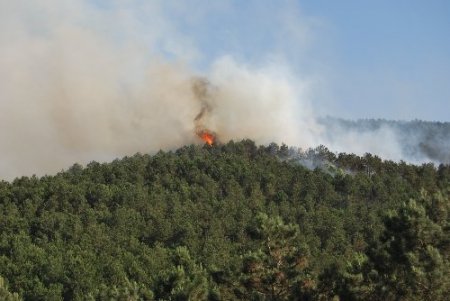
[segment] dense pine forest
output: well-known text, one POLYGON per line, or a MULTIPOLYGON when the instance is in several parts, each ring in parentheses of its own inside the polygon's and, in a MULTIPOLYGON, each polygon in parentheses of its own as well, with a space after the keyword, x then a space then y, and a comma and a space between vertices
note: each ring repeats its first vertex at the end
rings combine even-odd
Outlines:
POLYGON ((450 166, 427 164, 418 166, 400 162, 384 161, 373 155, 336 154, 323 147, 301 151, 282 145, 257 146, 250 140, 219 145, 189 145, 172 152, 160 152, 154 155, 140 154, 103 164, 92 162, 85 167, 75 164, 68 170, 52 176, 18 178, 11 182, 0 181, 0 300, 436 300, 448 300, 450 292, 450 166))

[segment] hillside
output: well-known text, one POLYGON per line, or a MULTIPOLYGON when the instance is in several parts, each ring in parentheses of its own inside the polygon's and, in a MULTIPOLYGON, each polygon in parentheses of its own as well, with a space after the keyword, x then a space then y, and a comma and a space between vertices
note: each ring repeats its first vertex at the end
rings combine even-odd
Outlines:
POLYGON ((418 166, 382 160, 369 154, 363 157, 350 154, 335 154, 322 147, 301 154, 283 145, 257 146, 249 140, 222 145, 186 146, 173 152, 160 152, 153 156, 138 154, 105 164, 92 162, 85 167, 75 164, 66 171, 53 176, 18 178, 11 182, 0 182, 0 277, 0 296, 8 300, 149 300, 332 300, 390 300, 445 300, 450 292, 450 166, 442 164, 438 167, 428 164, 418 166), (301 164, 307 161, 323 163, 320 168, 310 169, 301 164))

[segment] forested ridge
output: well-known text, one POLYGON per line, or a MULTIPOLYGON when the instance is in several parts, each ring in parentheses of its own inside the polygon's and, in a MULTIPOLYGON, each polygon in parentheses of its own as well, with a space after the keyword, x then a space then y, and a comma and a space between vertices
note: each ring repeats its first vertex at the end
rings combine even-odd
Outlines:
POLYGON ((373 155, 335 154, 323 147, 301 153, 284 145, 256 146, 253 141, 246 140, 222 145, 189 145, 172 152, 161 151, 154 155, 138 154, 108 163, 91 162, 85 167, 77 164, 54 176, 16 178, 13 182, 0 181, 0 300, 447 300, 450 293, 450 166, 426 164, 418 166, 400 162, 384 161, 373 155), (305 162, 313 162, 314 169, 305 167, 305 162))
POLYGON ((426 159, 441 163, 450 164, 450 122, 442 122, 417 120, 407 121, 400 121, 380 119, 369 119, 349 120, 331 117, 319 118, 319 123, 325 127, 329 140, 333 141, 335 137, 339 139, 343 133, 353 132, 358 134, 367 133, 374 133, 381 130, 390 131, 398 142, 398 146, 402 150, 403 155, 413 160, 421 160, 426 159))

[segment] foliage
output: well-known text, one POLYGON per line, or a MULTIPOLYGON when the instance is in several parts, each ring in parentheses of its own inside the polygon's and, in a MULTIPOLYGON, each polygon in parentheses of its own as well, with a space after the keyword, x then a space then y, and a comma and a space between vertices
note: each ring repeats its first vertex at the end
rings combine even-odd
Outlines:
POLYGON ((20 301, 21 299, 17 293, 11 293, 8 289, 7 285, 6 285, 4 280, 1 276, 0 278, 0 300, 9 301, 20 301))
POLYGON ((446 300, 450 291, 450 284, 448 280, 450 276, 450 263, 448 256, 448 238, 450 234, 448 227, 448 210, 449 206, 448 199, 445 203, 442 194, 437 194, 433 197, 429 197, 426 193, 422 191, 422 199, 418 202, 411 200, 403 204, 397 209, 389 213, 384 220, 385 229, 380 237, 367 251, 367 255, 358 255, 355 261, 349 265, 347 274, 344 276, 348 282, 347 289, 352 299, 363 300, 376 300, 380 298, 387 300, 446 300))
POLYGON ((295 150, 284 145, 257 146, 250 140, 210 146, 186 146, 173 152, 160 152, 152 156, 139 154, 104 164, 92 162, 85 167, 77 164, 54 176, 18 178, 11 182, 0 181, 0 274, 5 279, 0 288, 1 296, 21 297, 25 300, 246 300, 250 298, 270 300, 329 300, 339 297, 343 300, 369 299, 380 293, 386 300, 397 300, 418 298, 442 300, 448 293, 448 265, 450 253, 449 216, 450 166, 425 164, 420 166, 384 161, 373 155, 335 154, 323 147, 305 152, 301 158, 295 150), (301 164, 312 158, 315 164, 307 168, 301 164))
POLYGON ((259 214, 257 218, 256 225, 254 231, 260 241, 258 250, 249 252, 244 256, 241 280, 244 287, 247 291, 247 296, 256 300, 289 300, 296 296, 295 299, 305 299, 314 287, 314 280, 310 278, 308 267, 308 253, 306 247, 300 248, 297 239, 299 231, 298 226, 293 224, 285 224, 280 217, 270 218, 265 214, 259 214))

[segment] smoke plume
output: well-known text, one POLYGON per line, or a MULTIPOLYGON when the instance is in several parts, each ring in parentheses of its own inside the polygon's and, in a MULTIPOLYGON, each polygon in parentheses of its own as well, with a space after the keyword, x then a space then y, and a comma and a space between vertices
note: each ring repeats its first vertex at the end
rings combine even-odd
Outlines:
POLYGON ((201 134, 206 132, 223 141, 249 138, 260 144, 280 142, 305 148, 321 144, 330 145, 330 149, 364 152, 376 151, 389 158, 400 159, 403 155, 395 137, 383 131, 377 136, 342 133, 327 135, 326 126, 317 120, 309 99, 309 82, 298 78, 283 64, 276 60, 260 65, 244 63, 230 55, 221 55, 208 67, 198 71, 191 67, 201 54, 190 38, 176 29, 165 14, 159 1, 142 2, 139 11, 133 10, 125 3, 111 1, 111 7, 99 7, 95 1, 48 0, 42 1, 0 0, 0 178, 9 179, 23 175, 42 175, 57 172, 77 162, 83 164, 93 160, 104 161, 138 152, 146 153, 174 149, 188 143, 202 143, 201 134), (383 148, 377 141, 383 140, 383 148))
POLYGON ((192 84, 192 88, 194 95, 201 104, 201 110, 197 115, 194 120, 195 126, 195 132, 197 135, 199 137, 208 144, 211 145, 218 142, 217 138, 217 134, 208 129, 205 125, 205 120, 208 116, 212 114, 211 100, 214 96, 211 92, 212 87, 208 80, 204 78, 194 78, 192 84))
POLYGON ((146 4, 146 16, 153 23, 150 29, 141 27, 138 16, 125 7, 99 8, 87 1, 27 1, 0 1, 0 157, 0 178, 11 179, 15 176, 54 173, 76 162, 83 164, 93 160, 104 161, 138 152, 145 153, 173 149, 189 143, 203 143, 197 134, 201 131, 216 133, 221 140, 250 138, 259 143, 280 142, 309 144, 311 137, 305 130, 310 113, 305 101, 303 118, 295 112, 302 107, 302 85, 295 88, 289 75, 275 65, 259 67, 249 66, 238 62, 230 56, 223 56, 200 74, 190 69, 190 61, 199 54, 187 36, 183 36, 164 18, 157 1, 146 4))

